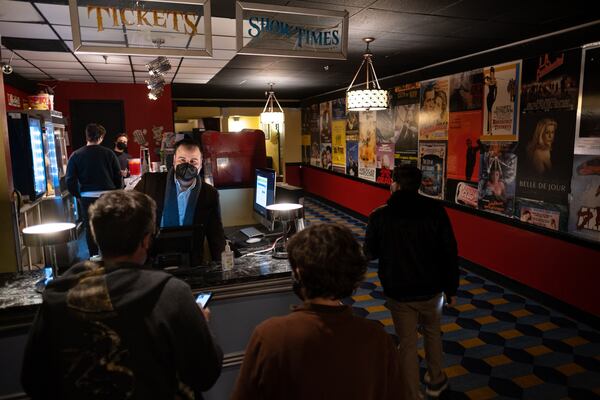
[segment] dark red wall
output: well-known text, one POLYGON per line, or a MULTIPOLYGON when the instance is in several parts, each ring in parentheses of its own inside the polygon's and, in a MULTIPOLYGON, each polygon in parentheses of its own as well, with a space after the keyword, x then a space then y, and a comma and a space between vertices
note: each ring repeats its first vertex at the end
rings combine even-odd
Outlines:
POLYGON ((70 118, 69 104, 70 100, 120 100, 124 102, 125 128, 128 135, 131 154, 139 154, 139 147, 133 140, 133 131, 139 129, 146 129, 152 158, 157 161, 158 155, 154 152, 155 145, 152 135, 152 126, 163 126, 165 132, 174 130, 171 89, 171 85, 166 85, 162 96, 157 101, 150 100, 147 96, 148 90, 144 84, 89 83, 65 82, 53 82, 55 94, 55 109, 62 112, 65 117, 70 118))
MULTIPOLYGON (((592 314, 600 317, 600 291, 596 285, 600 282, 600 251, 595 250, 554 238, 451 208, 447 208, 458 242, 460 256, 466 259, 504 275, 592 314)), ((310 167, 287 166, 288 183, 301 186, 310 193, 320 196, 366 216, 375 208, 385 203, 390 194, 387 190, 310 167)))

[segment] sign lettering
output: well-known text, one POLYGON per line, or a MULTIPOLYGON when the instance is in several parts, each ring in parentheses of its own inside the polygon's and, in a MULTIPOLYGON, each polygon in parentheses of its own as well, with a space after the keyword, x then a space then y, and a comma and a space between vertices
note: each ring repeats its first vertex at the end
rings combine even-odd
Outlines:
POLYGON ((150 11, 136 10, 129 8, 87 6, 88 17, 93 17, 95 14, 98 32, 104 31, 104 27, 112 22, 113 27, 138 25, 139 26, 149 26, 171 29, 177 32, 183 32, 193 37, 198 34, 196 23, 200 17, 197 13, 174 11, 164 11, 156 10, 150 11))

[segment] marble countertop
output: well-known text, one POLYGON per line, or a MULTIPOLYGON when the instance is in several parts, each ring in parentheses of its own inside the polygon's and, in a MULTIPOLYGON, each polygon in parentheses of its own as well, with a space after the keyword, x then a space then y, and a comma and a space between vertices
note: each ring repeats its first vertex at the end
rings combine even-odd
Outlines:
MULTIPOLYGON (((290 276, 291 267, 287 259, 274 259, 270 253, 250 254, 235 259, 233 269, 229 271, 223 271, 220 264, 190 268, 182 268, 168 272, 188 283, 194 289, 200 289, 206 287, 222 286, 290 276)), ((0 274, 0 311, 14 311, 24 307, 40 305, 42 301, 42 295, 35 290, 35 283, 43 277, 43 270, 20 273, 0 274)))
POLYGON ((273 258, 270 252, 265 254, 248 255, 234 259, 234 267, 228 271, 223 271, 220 264, 170 271, 176 276, 185 281, 194 289, 235 284, 287 276, 291 275, 291 268, 288 259, 277 259, 273 258))
POLYGON ((41 304, 42 300, 42 295, 35 290, 35 283, 41 279, 44 275, 44 270, 36 270, 20 273, 8 273, 0 274, 0 310, 8 309, 14 307, 18 307, 33 306, 41 304))

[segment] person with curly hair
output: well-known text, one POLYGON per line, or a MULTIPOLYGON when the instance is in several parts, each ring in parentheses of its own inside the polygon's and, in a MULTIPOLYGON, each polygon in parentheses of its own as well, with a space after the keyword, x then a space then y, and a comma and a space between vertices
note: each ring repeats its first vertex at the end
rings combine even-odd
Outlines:
POLYGON ((350 306, 342 304, 341 300, 351 295, 364 278, 367 263, 360 246, 349 229, 333 224, 317 224, 296 234, 290 241, 287 248, 292 269, 293 289, 304 303, 288 315, 269 319, 256 328, 246 349, 245 356, 232 397, 233 400, 252 399, 284 399, 288 400, 320 398, 324 399, 365 400, 400 399, 400 367, 395 346, 390 336, 379 323, 354 315, 350 306))

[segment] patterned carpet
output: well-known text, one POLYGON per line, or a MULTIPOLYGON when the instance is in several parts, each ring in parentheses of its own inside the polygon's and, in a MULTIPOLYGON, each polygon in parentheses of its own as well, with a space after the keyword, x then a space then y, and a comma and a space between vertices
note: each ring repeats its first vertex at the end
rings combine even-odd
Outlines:
MULTIPOLYGON (((441 399, 600 399, 600 332, 461 268, 461 276, 457 308, 444 310, 442 325, 446 372, 450 378, 450 389, 442 395, 441 399)), ((395 335, 390 313, 384 306, 384 297, 377 275, 377 263, 371 263, 366 279, 352 298, 346 299, 344 303, 352 305, 355 313, 381 322, 389 333, 395 335)), ((314 199, 305 198, 306 218, 308 222, 334 222, 344 224, 352 230, 361 242, 364 238, 365 223, 314 199)), ((420 343, 421 374, 424 374, 423 349, 420 343)))

